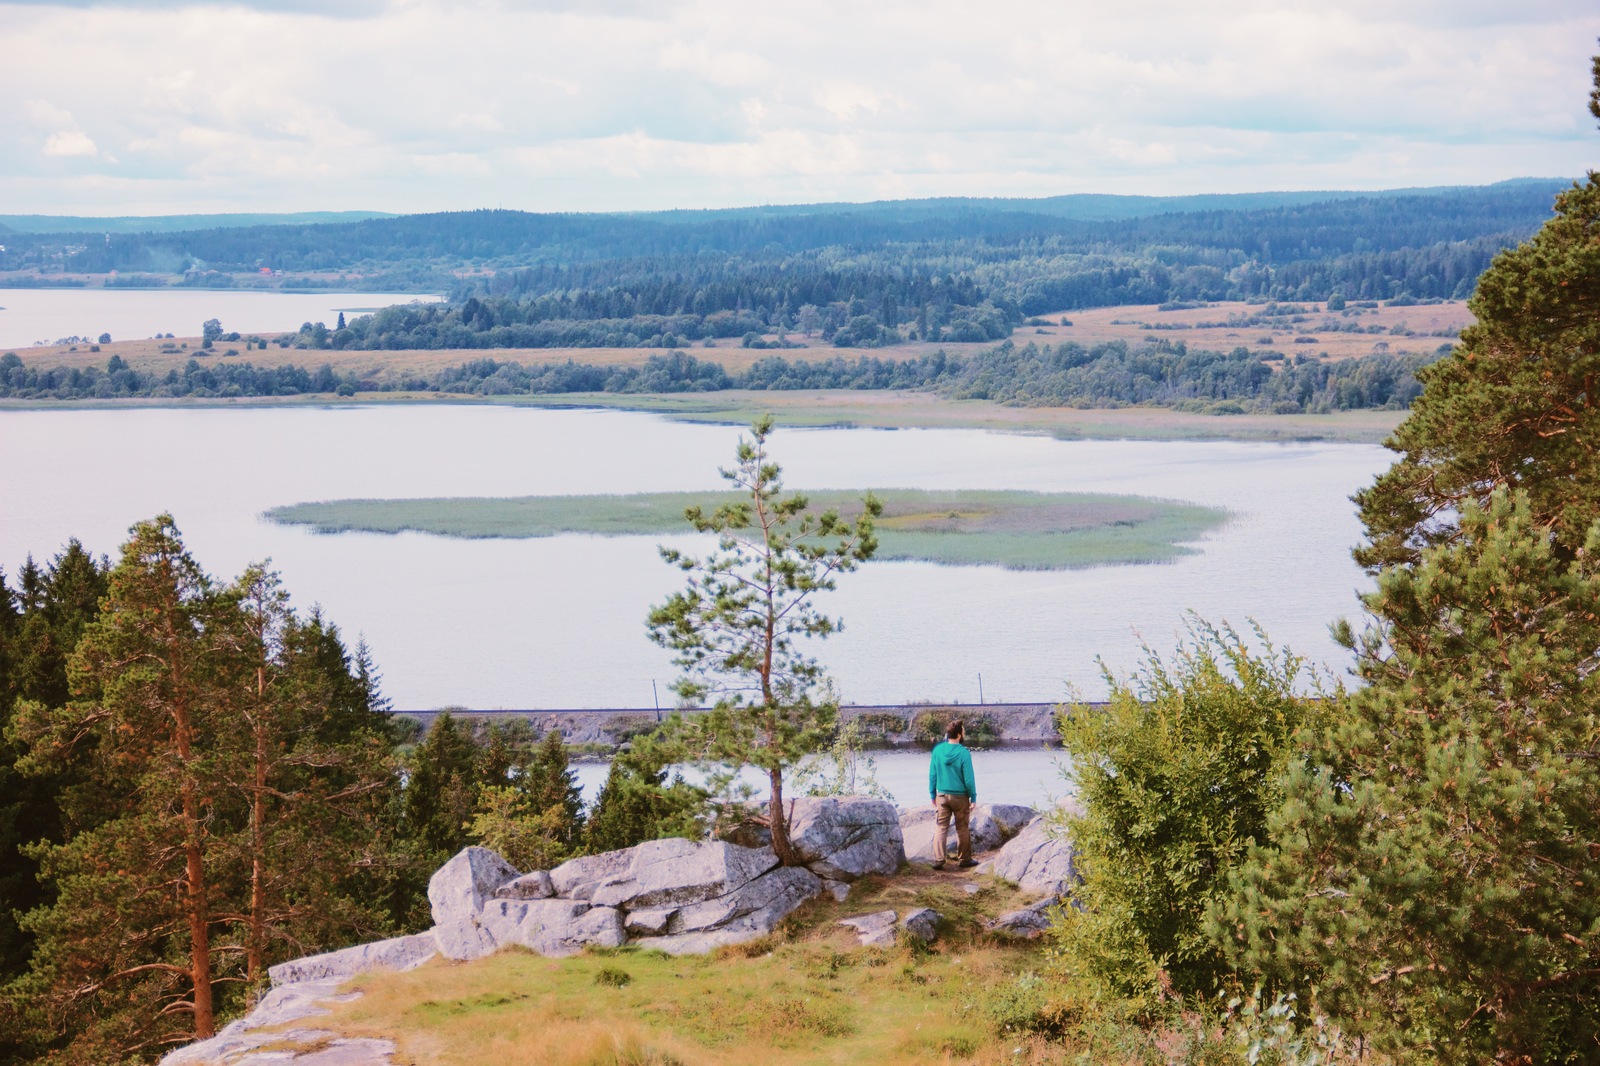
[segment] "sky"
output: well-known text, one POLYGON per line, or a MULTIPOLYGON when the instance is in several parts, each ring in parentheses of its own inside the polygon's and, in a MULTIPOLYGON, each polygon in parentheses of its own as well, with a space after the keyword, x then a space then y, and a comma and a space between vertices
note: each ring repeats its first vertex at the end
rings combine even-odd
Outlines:
POLYGON ((0 213, 117 215, 237 211, 370 210, 404 212, 500 207, 539 211, 613 211, 939 196, 1041 196, 1080 192, 1162 194, 1478 184, 1522 176, 1578 176, 1600 163, 1600 133, 1586 107, 1600 14, 1596 0, 1147 0, 1137 3, 1073 0, 530 0, 260 0, 254 3, 0 3, 0 213))

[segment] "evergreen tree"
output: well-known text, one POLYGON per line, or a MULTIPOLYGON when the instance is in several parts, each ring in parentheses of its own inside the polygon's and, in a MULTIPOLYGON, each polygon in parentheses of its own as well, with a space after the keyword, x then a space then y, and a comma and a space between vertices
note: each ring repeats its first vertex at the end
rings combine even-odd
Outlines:
POLYGON ((1309 742, 1304 762, 1293 764, 1283 786, 1286 800, 1269 821, 1270 846, 1256 851, 1241 873, 1216 930, 1238 964, 1314 1001, 1350 1033, 1364 1033, 1403 1062, 1593 1062, 1600 1038, 1600 686, 1600 525, 1574 559, 1524 495, 1500 490, 1485 507, 1466 503, 1454 541, 1424 550, 1417 565, 1387 569, 1366 601, 1374 626, 1359 639, 1344 626, 1342 637, 1358 649, 1362 686, 1309 742))
POLYGON ((1355 555, 1369 569, 1416 562, 1425 547, 1449 541, 1459 531, 1458 514, 1468 501, 1484 505, 1498 488, 1522 488, 1537 519, 1554 525, 1558 550, 1570 554, 1583 544, 1590 526, 1600 515, 1600 454, 1592 445, 1600 434, 1600 406, 1592 402, 1600 372, 1600 174, 1594 174, 1557 198, 1555 216, 1529 241, 1496 257, 1469 304, 1476 318, 1449 355, 1417 373, 1425 389, 1386 445, 1402 457, 1356 498, 1369 540, 1355 555))
POLYGON ((308 623, 296 618, 276 575, 259 566, 248 569, 234 587, 237 665, 245 690, 238 698, 237 735, 218 738, 233 749, 230 776, 246 810, 246 826, 236 845, 247 882, 244 910, 245 980, 252 995, 263 986, 267 964, 387 929, 389 921, 373 908, 370 881, 362 872, 395 863, 393 843, 381 816, 397 783, 388 755, 387 734, 380 717, 371 713, 336 632, 315 611, 308 623))
POLYGON ((858 518, 848 522, 833 510, 814 515, 804 495, 784 496, 780 467, 771 460, 766 445, 774 424, 769 415, 753 423, 751 439, 740 438, 735 467, 720 472, 746 499, 720 506, 708 516, 695 506, 685 516, 698 532, 718 534, 718 551, 699 559, 663 547, 662 558, 690 575, 685 589, 650 611, 647 623, 651 640, 678 653, 674 661, 686 672, 672 687, 687 702, 715 701, 709 709, 689 717, 676 716, 671 727, 693 756, 732 773, 747 765, 761 770, 769 781, 768 818, 775 852, 786 866, 799 864, 789 840, 783 803, 783 772, 830 741, 837 715, 837 699, 819 663, 802 652, 796 641, 830 636, 841 624, 815 610, 814 594, 834 589, 836 576, 853 570, 876 551, 873 523, 882 507, 869 493, 858 518))
POLYGON ((709 794, 676 776, 669 781, 669 758, 663 749, 643 738, 635 741, 633 750, 618 755, 611 764, 607 776, 585 825, 585 841, 588 852, 597 853, 631 847, 645 841, 677 836, 693 839, 703 835, 698 819, 709 794))
POLYGON ((552 815, 555 839, 569 848, 581 838, 583 823, 582 792, 570 764, 568 751, 560 731, 553 729, 545 733, 538 746, 524 763, 517 784, 533 809, 552 815))
POLYGON ((225 677, 219 669, 219 596, 186 550, 169 515, 136 526, 111 577, 104 612, 86 630, 69 664, 73 701, 58 709, 34 702, 21 706, 11 734, 30 748, 21 764, 25 770, 46 770, 77 759, 83 783, 59 795, 66 839, 31 850, 59 892, 54 904, 32 911, 23 921, 38 941, 29 978, 47 1032, 65 1034, 69 1061, 102 1062, 147 1057, 169 1044, 210 1036, 215 1031, 218 901, 212 890, 220 851, 216 820, 225 785, 212 740, 228 726, 225 677))
POLYGON ((420 849, 421 862, 431 871, 470 842, 467 825, 475 810, 478 788, 478 753, 469 731, 463 728, 453 716, 445 711, 436 717, 423 742, 414 749, 407 760, 407 780, 404 799, 404 820, 406 836, 420 849))

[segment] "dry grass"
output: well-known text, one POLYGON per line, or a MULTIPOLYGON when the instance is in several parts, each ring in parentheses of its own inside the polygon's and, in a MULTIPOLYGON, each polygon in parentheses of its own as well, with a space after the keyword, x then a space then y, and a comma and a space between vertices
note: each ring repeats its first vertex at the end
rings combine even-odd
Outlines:
POLYGON ((976 895, 964 891, 965 878, 918 869, 896 879, 861 881, 843 905, 828 897, 805 905, 773 938, 708 957, 670 958, 657 952, 620 949, 555 961, 514 949, 470 964, 432 963, 411 973, 374 975, 359 979, 363 997, 334 1007, 333 1017, 317 1024, 342 1034, 395 1040, 399 1061, 434 1066, 672 1066, 761 1063, 765 1066, 812 1064, 1056 1063, 1064 1049, 1041 1040, 999 1037, 985 1007, 985 990, 1013 981, 1038 963, 1036 947, 991 942, 977 923, 1022 902, 1009 886, 986 880, 976 895), (893 907, 933 906, 950 920, 937 947, 860 948, 836 918, 893 907))
MULTIPOLYGON (((1396 351, 1431 351, 1446 339, 1430 335, 1438 330, 1458 331, 1473 320, 1463 301, 1376 309, 1348 318, 1338 313, 1311 312, 1299 329, 1330 319, 1391 328, 1403 325, 1419 335, 1410 337, 1381 334, 1317 333, 1317 345, 1297 345, 1289 329, 1238 328, 1147 330, 1140 323, 1186 326, 1260 312, 1262 306, 1229 301, 1204 308, 1162 312, 1154 304, 1049 313, 1040 317, 1056 322, 1069 317, 1073 326, 1020 327, 1012 336, 1014 344, 1076 342, 1088 346, 1119 339, 1135 345, 1151 339, 1182 340, 1192 348, 1228 351, 1240 345, 1340 359, 1367 355, 1379 341, 1396 351), (1265 336, 1274 338, 1271 346, 1258 343, 1265 336)), ((427 373, 485 358, 528 365, 571 361, 602 366, 639 365, 662 348, 447 349, 426 351, 336 351, 270 347, 245 350, 241 343, 219 343, 213 357, 239 359, 260 366, 328 366, 380 381, 407 374, 427 373), (219 355, 231 347, 240 350, 237 358, 219 355)), ((738 372, 765 357, 778 356, 791 360, 851 359, 865 355, 892 361, 920 357, 941 350, 957 355, 991 349, 996 343, 913 342, 877 349, 838 349, 819 338, 791 333, 787 340, 801 347, 786 349, 746 349, 733 339, 718 340, 716 348, 687 348, 694 357, 738 372)), ((44 346, 15 349, 30 365, 70 367, 101 366, 114 353, 139 370, 180 369, 199 349, 199 337, 166 339, 117 340, 92 353, 87 346, 44 346), (189 345, 176 352, 162 352, 162 345, 189 345)), ((258 334, 271 341, 279 334, 258 334)))
POLYGON ((1438 304, 1358 309, 1329 313, 1320 309, 1325 305, 1310 301, 1298 305, 1309 310, 1301 323, 1282 322, 1283 328, 1244 327, 1194 328, 1198 325, 1261 312, 1262 305, 1226 301, 1203 308, 1163 311, 1156 305, 1125 306, 1053 313, 1038 317, 1056 322, 1068 317, 1072 326, 1022 327, 1012 337, 1018 345, 1030 339, 1043 343, 1073 341, 1087 346, 1120 339, 1132 345, 1159 339, 1185 343, 1190 348, 1229 352, 1240 345, 1256 350, 1267 348, 1289 355, 1314 354, 1335 360, 1370 355, 1376 344, 1385 343, 1392 352, 1431 352, 1474 320, 1463 301, 1449 301, 1438 304), (1329 320, 1333 322, 1408 329, 1417 335, 1330 332, 1298 335, 1293 330, 1310 328, 1329 320), (1316 336, 1317 344, 1295 344, 1296 335, 1316 336), (1150 330, 1145 324, 1192 328, 1150 330), (1434 336, 1438 331, 1450 331, 1451 337, 1434 336), (1271 338, 1271 344, 1261 344, 1262 338, 1271 338))

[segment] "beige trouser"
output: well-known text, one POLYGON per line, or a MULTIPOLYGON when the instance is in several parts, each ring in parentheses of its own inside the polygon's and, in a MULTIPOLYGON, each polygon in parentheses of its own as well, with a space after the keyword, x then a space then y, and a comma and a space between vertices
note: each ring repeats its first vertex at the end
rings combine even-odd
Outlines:
POLYGON ((942 793, 937 796, 936 835, 934 845, 935 862, 944 863, 947 858, 947 837, 949 827, 953 817, 956 826, 959 848, 958 862, 969 862, 972 857, 969 826, 970 800, 966 795, 955 795, 942 793))

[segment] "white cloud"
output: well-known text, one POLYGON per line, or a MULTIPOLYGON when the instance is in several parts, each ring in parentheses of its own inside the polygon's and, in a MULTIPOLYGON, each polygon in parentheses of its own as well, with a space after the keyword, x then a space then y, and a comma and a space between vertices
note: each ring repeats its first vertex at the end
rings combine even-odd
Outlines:
POLYGON ((47 138, 42 149, 44 155, 56 157, 91 157, 96 155, 98 151, 94 141, 80 131, 67 130, 55 133, 47 138))
POLYGON ((323 11, 311 3, 7 5, 0 1, 8 45, 0 92, 24 105, 0 114, 0 144, 31 148, 0 152, 0 197, 15 210, 122 213, 214 209, 445 209, 496 203, 531 209, 623 209, 911 195, 1036 195, 1075 191, 1185 192, 1479 182, 1526 174, 1576 174, 1600 158, 1600 144, 1584 106, 1600 14, 1590 0, 1511 5, 1495 0, 1153 0, 1121 7, 1070 0, 889 0, 871 5, 824 0, 753 6, 732 0, 614 1, 599 6, 562 0, 360 0, 323 11))

